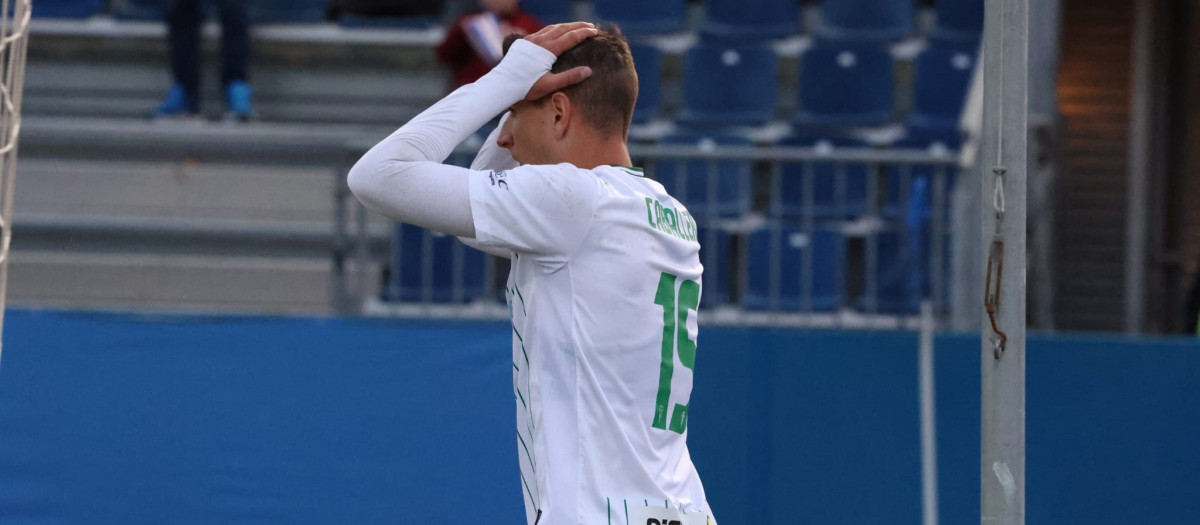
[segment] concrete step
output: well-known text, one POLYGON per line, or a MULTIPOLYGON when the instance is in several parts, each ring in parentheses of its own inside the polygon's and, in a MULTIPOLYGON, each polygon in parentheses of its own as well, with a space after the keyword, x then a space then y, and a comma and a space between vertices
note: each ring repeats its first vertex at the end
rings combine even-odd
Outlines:
POLYGON ((184 311, 228 311, 280 314, 331 314, 331 265, 327 259, 304 258, 125 254, 86 254, 19 250, 12 253, 7 304, 19 307, 90 308, 184 311))

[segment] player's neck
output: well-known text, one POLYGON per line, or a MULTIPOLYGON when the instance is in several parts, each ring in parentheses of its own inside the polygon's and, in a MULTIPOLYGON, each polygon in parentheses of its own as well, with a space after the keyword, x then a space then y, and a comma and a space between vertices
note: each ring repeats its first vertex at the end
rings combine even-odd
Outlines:
POLYGON ((607 165, 631 166, 632 162, 624 139, 612 139, 610 140, 590 140, 570 148, 567 162, 579 168, 590 169, 607 165))

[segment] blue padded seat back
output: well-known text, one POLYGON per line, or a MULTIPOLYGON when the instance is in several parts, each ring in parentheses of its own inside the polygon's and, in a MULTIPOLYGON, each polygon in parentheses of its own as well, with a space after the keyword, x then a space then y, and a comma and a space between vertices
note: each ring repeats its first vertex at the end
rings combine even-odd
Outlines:
POLYGON ((826 127, 873 126, 884 124, 892 118, 894 110, 894 79, 893 60, 891 54, 883 48, 871 45, 823 43, 811 49, 804 55, 801 72, 798 111, 794 121, 801 126, 826 127))
POLYGON ((684 0, 593 0, 594 12, 597 18, 604 22, 617 23, 625 35, 639 35, 676 32, 682 29, 686 20, 686 6, 684 0))
POLYGON ((704 24, 699 28, 704 36, 734 39, 762 39, 781 38, 798 32, 800 19, 799 2, 795 0, 706 0, 707 14, 704 24))
POLYGON ((683 88, 683 110, 679 118, 685 123, 697 125, 751 125, 762 124, 774 118, 778 76, 778 59, 773 49, 765 42, 724 43, 720 42, 702 42, 689 50, 684 57, 683 88))
POLYGON ((901 39, 913 31, 915 16, 915 0, 822 0, 820 14, 821 22, 816 30, 817 36, 827 39, 850 40, 867 40, 884 41, 901 39))

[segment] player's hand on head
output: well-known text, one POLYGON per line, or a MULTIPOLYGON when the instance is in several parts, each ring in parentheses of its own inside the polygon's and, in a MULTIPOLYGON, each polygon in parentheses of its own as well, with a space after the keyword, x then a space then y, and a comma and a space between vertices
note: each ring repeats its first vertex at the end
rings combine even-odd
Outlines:
MULTIPOLYGON (((593 24, 586 22, 572 22, 548 26, 523 38, 558 56, 589 38, 596 35, 598 31, 593 24)), ((526 100, 536 100, 582 81, 591 76, 592 72, 590 68, 585 66, 581 66, 557 73, 546 73, 537 81, 526 96, 526 100)))

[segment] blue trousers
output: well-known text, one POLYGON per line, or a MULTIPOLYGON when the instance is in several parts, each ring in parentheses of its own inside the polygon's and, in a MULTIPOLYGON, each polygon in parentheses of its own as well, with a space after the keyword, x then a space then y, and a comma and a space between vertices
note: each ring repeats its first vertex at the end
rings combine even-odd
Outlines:
MULTIPOLYGON (((181 85, 193 103, 198 105, 201 77, 201 29, 205 18, 201 0, 175 0, 166 12, 166 21, 168 25, 171 67, 175 81, 181 85)), ((249 21, 246 0, 212 0, 216 5, 221 26, 221 81, 223 87, 234 81, 246 81, 248 77, 248 66, 250 51, 249 21)))

